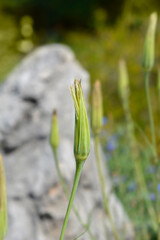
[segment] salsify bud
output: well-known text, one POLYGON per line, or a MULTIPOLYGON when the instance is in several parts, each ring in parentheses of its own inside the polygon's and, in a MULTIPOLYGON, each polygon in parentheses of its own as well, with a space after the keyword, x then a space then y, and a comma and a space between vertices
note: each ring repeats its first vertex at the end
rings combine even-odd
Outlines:
POLYGON ((152 69, 154 62, 154 55, 155 41, 155 37, 157 21, 157 13, 155 12, 150 15, 150 17, 149 24, 145 40, 144 44, 143 55, 142 65, 145 70, 146 71, 150 71, 152 69))
POLYGON ((102 128, 103 109, 102 102, 102 98, 101 85, 100 81, 97 80, 94 84, 92 92, 92 96, 91 111, 91 122, 92 130, 94 134, 99 134, 102 128))
POLYGON ((122 99, 127 97, 128 99, 129 91, 129 84, 128 73, 126 63, 124 60, 120 60, 119 63, 119 82, 118 80, 119 85, 118 83, 119 89, 119 93, 122 99))
POLYGON ((75 124, 74 143, 74 153, 76 161, 85 161, 89 154, 90 150, 90 134, 88 121, 86 109, 81 85, 81 81, 75 79, 74 83, 75 84, 70 87, 71 94, 74 102, 75 110, 75 124))
POLYGON ((56 150, 59 145, 59 132, 58 121, 57 112, 58 111, 54 110, 52 116, 51 130, 50 139, 50 143, 54 151, 55 150, 56 150))
POLYGON ((0 157, 0 240, 3 240, 5 237, 7 230, 7 207, 6 192, 5 175, 4 170, 1 154, 0 157))

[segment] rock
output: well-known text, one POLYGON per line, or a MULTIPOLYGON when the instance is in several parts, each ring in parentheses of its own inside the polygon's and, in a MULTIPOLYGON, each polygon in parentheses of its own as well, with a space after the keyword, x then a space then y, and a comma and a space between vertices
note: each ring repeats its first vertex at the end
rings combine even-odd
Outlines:
MULTIPOLYGON (((89 75, 80 65, 75 58, 74 54, 67 46, 56 44, 42 47, 36 50, 30 55, 25 58, 19 65, 8 77, 0 89, 0 150, 2 153, 6 171, 8 202, 9 225, 6 240, 57 240, 59 237, 68 201, 65 196, 58 177, 52 152, 49 141, 52 110, 56 108, 58 112, 60 131, 60 146, 58 152, 60 168, 63 173, 64 178, 70 190, 72 186, 75 170, 75 162, 73 152, 74 124, 74 106, 68 89, 68 85, 72 84, 75 77, 82 79, 82 85, 86 101, 90 90, 89 83, 89 75)), ((95 163, 95 156, 93 146, 93 142, 91 142, 91 152, 89 157, 85 164, 75 200, 75 204, 85 224, 90 218, 91 224, 90 229, 98 240, 106 239, 106 231, 103 225, 106 225, 108 239, 114 239, 108 218, 104 215, 101 196, 99 180, 97 174, 95 163)), ((133 237, 133 231, 132 226, 121 204, 112 191, 112 187, 110 179, 106 171, 107 191, 109 195, 109 202, 114 221, 119 232, 123 232, 124 239, 129 239, 133 237)), ((84 231, 84 230, 72 210, 66 233, 65 240, 73 239, 84 231)), ((89 234, 85 233, 79 239, 90 240, 89 234)), ((104 161, 104 157, 102 152, 101 154, 104 161)))

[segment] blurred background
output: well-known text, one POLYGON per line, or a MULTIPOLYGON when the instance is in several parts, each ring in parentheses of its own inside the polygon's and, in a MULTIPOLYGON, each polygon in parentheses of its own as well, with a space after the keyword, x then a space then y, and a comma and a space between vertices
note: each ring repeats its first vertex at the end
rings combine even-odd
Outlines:
MULTIPOLYGON (((160 12, 160 1, 158 0, 97 0, 45 0, 0 0, 0 82, 2 83, 7 75, 21 60, 25 55, 31 52, 37 47, 45 44, 56 43, 64 43, 71 47, 82 66, 89 72, 90 76, 91 86, 98 78, 102 83, 104 110, 104 129, 109 132, 106 139, 106 131, 102 132, 102 140, 104 143, 108 161, 116 192, 126 208, 138 231, 144 228, 152 229, 149 220, 146 214, 146 209, 141 209, 141 205, 137 203, 136 184, 133 175, 133 169, 130 162, 130 150, 128 147, 128 139, 124 140, 126 124, 125 118, 120 98, 118 92, 118 63, 121 58, 126 60, 129 75, 130 85, 130 107, 132 116, 134 120, 146 135, 150 137, 150 133, 147 108, 144 85, 144 74, 141 64, 144 39, 148 23, 150 13, 154 11, 160 12), (139 215, 131 208, 138 209, 141 211, 139 215), (109 161, 115 159, 119 161, 109 161)), ((157 136, 157 150, 159 149, 160 139, 160 131, 159 126, 160 112, 158 94, 157 82, 158 76, 157 71, 160 64, 160 25, 158 23, 156 37, 156 56, 154 68, 150 77, 150 89, 157 136)), ((155 167, 151 165, 149 152, 146 146, 141 146, 145 141, 140 132, 135 129, 139 140, 138 145, 140 149, 140 159, 145 159, 142 163, 149 192, 147 197, 151 202, 155 202, 155 193, 150 183, 155 173, 155 167)), ((156 239, 153 233, 145 239, 156 239)))
MULTIPOLYGON (((136 91, 131 91, 131 107, 133 116, 140 125, 144 124, 146 120, 146 102, 144 92, 144 87, 143 74, 141 66, 142 51, 144 36, 147 27, 149 14, 153 11, 159 12, 160 8, 160 4, 159 0, 140 0, 136 1, 132 0, 114 0, 110 1, 102 0, 67 0, 10 0, 0 0, 0 81, 2 82, 14 66, 27 54, 38 46, 49 43, 63 43, 67 44, 72 48, 81 64, 88 70, 91 76, 91 83, 98 79, 102 82, 104 98, 104 115, 113 115, 116 120, 121 121, 123 117, 123 111, 119 99, 117 90, 118 68, 119 59, 124 58, 127 62, 129 73, 131 89, 136 91)), ((152 82, 153 88, 156 84, 156 80, 157 75, 156 71, 159 59, 159 49, 156 53, 156 63, 155 68, 152 74, 154 79, 152 82)), ((159 33, 160 27, 158 27, 157 40, 157 46, 159 43, 159 33)))

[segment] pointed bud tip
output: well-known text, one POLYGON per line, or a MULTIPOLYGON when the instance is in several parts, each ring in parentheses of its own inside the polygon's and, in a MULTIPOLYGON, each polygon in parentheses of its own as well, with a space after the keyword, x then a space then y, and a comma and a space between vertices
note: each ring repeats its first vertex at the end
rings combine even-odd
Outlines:
POLYGON ((120 59, 119 62, 119 66, 122 67, 125 65, 126 65, 126 63, 124 59, 120 59))
MULTIPOLYGON (((74 81, 74 86, 77 88, 81 87, 81 78, 80 80, 77 78, 75 78, 74 81)), ((73 85, 72 84, 72 86, 73 86, 73 85)))
POLYGON ((155 24, 157 22, 158 16, 157 12, 153 12, 150 16, 150 21, 155 24))
POLYGON ((54 117, 57 116, 57 110, 55 108, 52 113, 53 118, 54 117))
POLYGON ((98 80, 96 80, 94 84, 95 88, 100 88, 101 86, 101 82, 98 80))

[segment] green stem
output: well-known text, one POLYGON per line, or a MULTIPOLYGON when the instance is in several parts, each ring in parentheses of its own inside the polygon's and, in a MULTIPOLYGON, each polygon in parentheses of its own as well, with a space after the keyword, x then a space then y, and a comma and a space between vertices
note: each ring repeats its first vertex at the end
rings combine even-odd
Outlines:
POLYGON ((81 173, 84 163, 85 162, 77 162, 76 165, 76 171, 75 175, 74 182, 70 198, 68 206, 65 217, 63 224, 61 233, 60 238, 60 240, 63 240, 65 232, 69 218, 70 213, 73 203, 75 195, 78 185, 81 173))
POLYGON ((154 181, 154 189, 156 197, 155 204, 156 210, 157 216, 156 214, 157 220, 156 218, 157 222, 157 227, 158 225, 157 232, 157 240, 160 240, 160 212, 159 199, 160 201, 159 197, 158 184, 160 181, 160 176, 159 169, 160 171, 159 166, 160 168, 159 163, 158 163, 154 166, 156 167, 156 171, 154 181))
POLYGON ((96 160, 98 172, 100 180, 102 194, 103 200, 104 209, 106 213, 109 218, 111 226, 115 239, 118 240, 120 239, 118 235, 117 230, 114 224, 111 213, 109 207, 109 201, 106 191, 105 183, 105 179, 103 173, 99 151, 99 136, 97 135, 95 135, 94 140, 95 144, 95 148, 96 160))
POLYGON ((152 109, 151 104, 149 89, 149 71, 145 72, 145 87, 147 102, 148 108, 149 118, 151 133, 152 144, 153 152, 154 161, 157 171, 154 181, 155 190, 156 196, 156 210, 157 216, 158 234, 158 240, 160 240, 160 230, 159 213, 159 194, 157 188, 157 187, 159 180, 158 171, 159 173, 159 168, 158 157, 156 147, 156 142, 155 127, 154 122, 152 109))
MULTIPOLYGON (((57 149, 53 149, 54 158, 55 158, 56 167, 60 180, 61 183, 64 191, 67 198, 68 200, 69 198, 69 192, 67 186, 65 182, 60 168, 59 165, 57 153, 57 149)), ((74 205, 73 203, 73 210, 77 218, 83 227, 87 230, 89 235, 92 240, 96 240, 88 225, 84 223, 80 216, 78 211, 74 205)))
POLYGON ((134 122, 134 126, 139 132, 146 143, 151 150, 152 152, 153 150, 152 143, 150 141, 147 137, 144 132, 137 123, 134 122))
POLYGON ((148 212, 151 218, 154 230, 156 231, 157 230, 156 215, 155 211, 150 200, 148 200, 148 195, 147 197, 148 193, 147 195, 148 192, 146 184, 142 171, 140 164, 139 159, 135 159, 135 170, 137 174, 137 178, 138 184, 140 188, 140 191, 145 193, 145 197, 144 199, 146 206, 148 210, 148 212))
POLYGON ((67 198, 69 198, 69 192, 67 187, 64 181, 64 179, 61 172, 58 161, 57 153, 57 149, 55 149, 53 150, 56 166, 56 170, 57 168, 58 175, 60 179, 60 181, 62 185, 64 191, 67 198))
MULTIPOLYGON (((113 151, 112 155, 113 157, 113 162, 117 163, 116 164, 115 168, 116 168, 120 176, 124 175, 123 174, 123 168, 121 166, 120 161, 118 161, 118 155, 117 151, 113 151)), ((125 189, 125 185, 123 181, 120 186, 120 197, 122 202, 124 200, 122 200, 126 191, 125 189)))
POLYGON ((149 72, 147 72, 149 71, 145 72, 145 87, 147 102, 148 109, 149 119, 150 126, 151 132, 152 145, 153 149, 154 158, 155 162, 157 162, 157 158, 156 145, 155 128, 154 123, 152 110, 150 97, 149 88, 149 72))
POLYGON ((158 185, 160 181, 160 166, 158 162, 157 166, 156 171, 157 169, 156 176, 156 187, 155 185, 156 189, 156 204, 157 216, 158 230, 158 235, 157 239, 160 240, 160 212, 159 199, 160 201, 159 196, 158 185))
MULTIPOLYGON (((148 199, 147 195, 148 192, 146 184, 142 170, 140 163, 140 161, 138 157, 138 153, 136 145, 136 141, 134 131, 134 126, 130 111, 129 106, 128 99, 123 99, 123 106, 126 118, 127 126, 128 138, 132 155, 132 160, 134 164, 134 170, 135 177, 137 181, 139 188, 140 191, 138 191, 139 202, 141 200, 141 196, 142 192, 145 192, 145 197, 144 199, 147 209, 152 221, 154 229, 156 230, 157 229, 156 218, 156 214, 151 202, 148 199)), ((141 207, 143 211, 144 207, 141 203, 141 207)))

